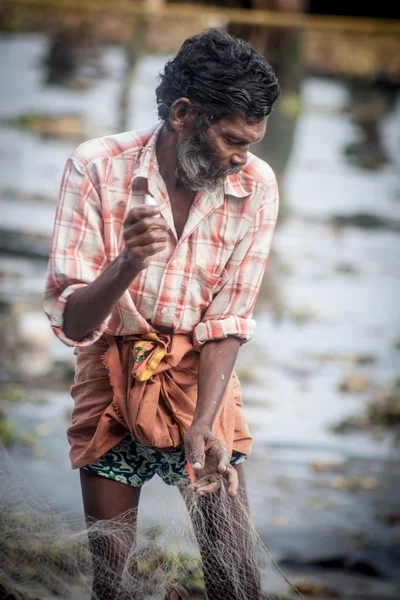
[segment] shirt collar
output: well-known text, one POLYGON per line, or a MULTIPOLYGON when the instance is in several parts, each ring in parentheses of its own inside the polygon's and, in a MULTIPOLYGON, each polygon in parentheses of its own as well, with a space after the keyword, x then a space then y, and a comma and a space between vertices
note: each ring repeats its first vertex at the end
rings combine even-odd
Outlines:
POLYGON ((224 183, 224 191, 225 195, 230 195, 241 199, 250 195, 254 188, 254 181, 249 175, 242 171, 235 175, 231 175, 227 177, 224 183))

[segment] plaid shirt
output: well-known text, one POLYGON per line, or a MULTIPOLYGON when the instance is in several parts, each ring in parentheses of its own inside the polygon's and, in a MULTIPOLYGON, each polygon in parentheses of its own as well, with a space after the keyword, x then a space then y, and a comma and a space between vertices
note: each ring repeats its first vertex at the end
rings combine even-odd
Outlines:
POLYGON ((167 190, 159 171, 155 146, 160 127, 148 131, 132 131, 89 141, 83 144, 69 157, 64 170, 51 247, 44 301, 44 307, 56 335, 65 343, 72 346, 90 345, 105 332, 112 335, 141 334, 169 326, 174 333, 191 334, 196 348, 208 341, 234 336, 246 341, 254 335, 255 325, 252 315, 269 253, 278 210, 278 194, 276 180, 271 168, 263 161, 249 153, 247 163, 238 175, 229 176, 216 194, 198 194, 194 201, 181 238, 177 237, 167 190), (76 290, 90 284, 124 249, 123 222, 131 208, 144 200, 132 193, 132 183, 137 176, 148 179, 148 188, 170 228, 169 240, 166 249, 153 257, 149 267, 141 272, 122 295, 111 313, 99 327, 78 343, 67 338, 63 332, 63 315, 68 297, 76 290))

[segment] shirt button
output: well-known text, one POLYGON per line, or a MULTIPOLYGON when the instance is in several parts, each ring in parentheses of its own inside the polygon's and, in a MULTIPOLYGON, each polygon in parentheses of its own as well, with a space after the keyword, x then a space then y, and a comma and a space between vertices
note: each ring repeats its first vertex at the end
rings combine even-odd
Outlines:
POLYGON ((172 260, 171 263, 173 267, 176 267, 177 265, 177 261, 176 260, 172 260))
POLYGON ((161 314, 165 315, 166 314, 169 312, 169 309, 165 307, 164 306, 161 310, 161 314))

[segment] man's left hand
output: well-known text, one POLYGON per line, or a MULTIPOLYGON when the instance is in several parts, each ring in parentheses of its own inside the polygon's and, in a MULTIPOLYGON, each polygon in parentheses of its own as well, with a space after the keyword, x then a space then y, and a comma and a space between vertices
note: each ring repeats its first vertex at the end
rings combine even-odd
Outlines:
POLYGON ((212 434, 211 430, 206 424, 194 424, 188 430, 184 437, 184 445, 186 458, 198 476, 198 480, 193 483, 191 487, 200 495, 208 494, 218 490, 221 483, 221 475, 227 486, 228 495, 232 497, 236 496, 238 488, 238 477, 236 471, 230 464, 230 458, 226 448, 222 442, 212 434))

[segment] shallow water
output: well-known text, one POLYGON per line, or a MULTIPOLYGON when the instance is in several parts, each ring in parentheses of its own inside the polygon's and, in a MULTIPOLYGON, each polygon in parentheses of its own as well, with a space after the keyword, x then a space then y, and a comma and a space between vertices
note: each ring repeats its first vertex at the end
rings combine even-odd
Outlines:
MULTIPOLYGON (((346 557, 350 566, 363 559, 382 576, 398 576, 398 526, 388 526, 382 517, 396 511, 400 478, 399 451, 392 434, 383 431, 378 438, 367 432, 340 435, 329 429, 341 420, 362 412, 376 385, 389 383, 399 376, 400 351, 394 347, 400 338, 399 279, 400 234, 384 228, 364 229, 352 225, 339 228, 332 222, 332 217, 364 213, 400 223, 399 138, 400 98, 380 125, 383 142, 392 162, 379 170, 368 171, 348 163, 343 154, 344 146, 353 140, 357 130, 345 110, 350 96, 344 83, 308 78, 301 89, 302 111, 297 120, 290 160, 280 185, 285 214, 277 230, 273 246, 272 277, 267 276, 257 309, 257 332, 253 341, 241 349, 237 372, 250 374, 251 384, 244 377, 243 390, 247 416, 254 438, 254 452, 247 465, 253 517, 258 530, 278 557, 290 564, 346 557), (371 383, 363 393, 343 394, 337 387, 346 374, 365 374, 371 383), (271 281, 277 290, 282 317, 277 321, 266 299, 271 281), (371 355, 373 363, 357 366, 356 355, 371 355), (315 461, 329 466, 320 472, 311 469, 315 461), (346 485, 346 479, 353 478, 353 489, 346 485), (338 474, 330 465, 341 465, 338 474)), ((45 374, 55 360, 72 361, 72 352, 52 336, 39 306, 47 263, 29 256, 29 236, 49 242, 63 165, 77 141, 43 139, 36 134, 3 125, 0 155, 1 228, 21 242, 22 256, 0 254, 1 300, 15 306, 20 332, 32 347, 21 354, 21 367, 34 377, 45 374)), ((76 113, 84 117, 87 138, 112 133, 118 129, 118 101, 124 64, 121 52, 115 48, 103 51, 104 76, 85 92, 45 87, 41 62, 47 42, 43 35, 1 36, 0 51, 7 59, 0 105, 0 119, 15 118, 25 112, 76 113)), ((82 513, 77 473, 70 472, 65 434, 71 402, 67 391, 30 390, 31 395, 47 400, 47 404, 7 404, 4 409, 24 429, 36 431, 38 438, 34 452, 17 446, 9 449, 14 465, 40 494, 66 512, 82 513)), ((165 61, 163 57, 147 57, 140 62, 132 94, 131 127, 145 127, 155 121, 154 92, 156 76, 165 61)), ((175 491, 155 481, 145 489, 141 510, 142 518, 170 519, 182 524, 183 510, 175 491)), ((392 589, 380 592, 376 597, 395 597, 392 589)), ((334 579, 334 571, 319 576, 334 579)), ((355 585, 351 579, 341 590, 355 585)))

